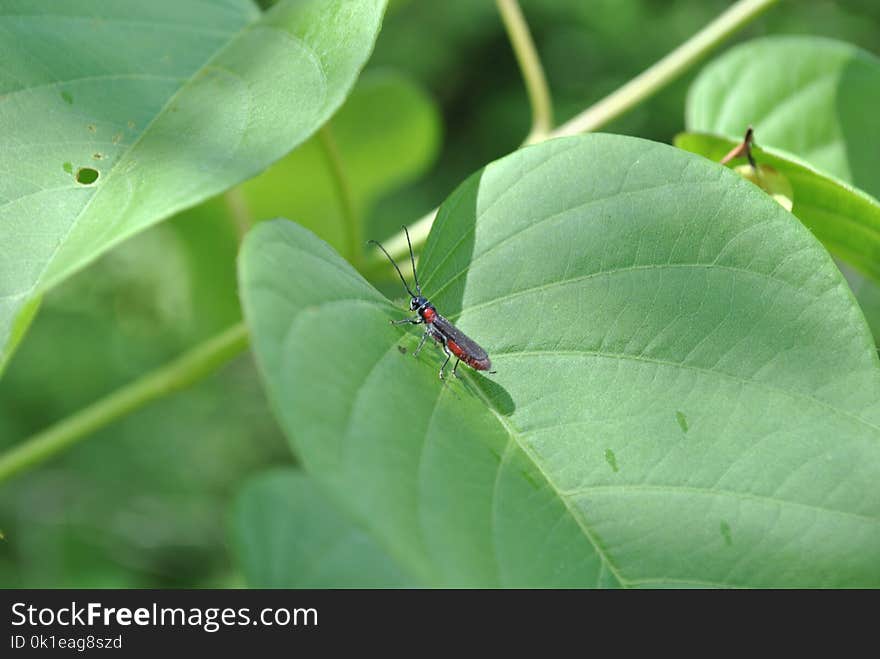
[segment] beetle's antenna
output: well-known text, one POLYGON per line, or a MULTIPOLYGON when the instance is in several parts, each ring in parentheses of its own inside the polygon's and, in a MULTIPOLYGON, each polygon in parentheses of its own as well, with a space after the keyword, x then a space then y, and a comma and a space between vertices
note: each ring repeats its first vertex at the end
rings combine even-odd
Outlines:
POLYGON ((406 282, 398 266, 394 260, 381 244, 377 241, 373 240, 369 240, 368 243, 374 244, 379 247, 393 265, 399 276, 409 295, 413 298, 417 297, 412 291, 406 282))
POLYGON ((413 249, 411 243, 409 234, 406 226, 403 226, 404 231, 407 239, 411 260, 413 274, 417 292, 421 295, 422 294, 420 284, 418 280, 414 257, 413 249))

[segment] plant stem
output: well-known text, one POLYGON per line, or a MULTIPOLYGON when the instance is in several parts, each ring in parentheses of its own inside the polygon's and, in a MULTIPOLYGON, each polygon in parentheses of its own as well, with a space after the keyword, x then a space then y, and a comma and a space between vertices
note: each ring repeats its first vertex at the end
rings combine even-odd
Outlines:
POLYGON ((96 430, 158 398, 182 389, 202 379, 223 364, 246 349, 249 343, 247 330, 244 323, 238 323, 204 342, 174 361, 140 378, 20 443, 0 456, 0 482, 4 481, 21 471, 40 463, 87 437, 96 430))
POLYGON ((655 64, 606 97, 554 130, 550 137, 574 135, 594 130, 610 122, 672 82, 702 59, 705 55, 779 0, 740 0, 695 35, 655 64))
POLYGON ((535 143, 544 140, 553 127, 552 102, 542 65, 526 22, 516 0, 495 0, 523 76, 532 111, 532 126, 525 143, 535 143))
POLYGON ((318 135, 339 200, 345 227, 345 232, 347 239, 347 259, 356 267, 360 265, 362 260, 362 245, 363 241, 360 223, 357 213, 351 188, 337 145, 328 121, 319 129, 318 135))

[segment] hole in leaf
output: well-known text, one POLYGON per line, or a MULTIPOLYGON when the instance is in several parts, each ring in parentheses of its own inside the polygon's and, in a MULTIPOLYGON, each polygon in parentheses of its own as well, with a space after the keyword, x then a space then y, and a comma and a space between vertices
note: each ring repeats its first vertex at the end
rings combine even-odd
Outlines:
POLYGON ((99 178, 99 172, 93 168, 87 167, 83 167, 78 169, 75 176, 77 182, 84 185, 88 185, 93 183, 99 178))

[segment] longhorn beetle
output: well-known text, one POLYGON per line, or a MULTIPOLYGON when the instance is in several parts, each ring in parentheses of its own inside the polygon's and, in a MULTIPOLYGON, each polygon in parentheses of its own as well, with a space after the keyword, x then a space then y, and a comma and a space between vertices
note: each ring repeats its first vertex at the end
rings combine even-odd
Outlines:
POLYGON ((416 270, 413 250, 408 232, 405 226, 403 227, 408 243, 416 292, 411 291, 395 261, 380 243, 374 240, 368 241, 380 248, 394 267, 411 298, 409 310, 417 312, 417 316, 389 322, 393 325, 410 324, 425 324, 425 331, 413 356, 418 356, 427 338, 430 337, 440 344, 446 358, 439 372, 440 380, 444 379, 444 370, 453 354, 457 360, 453 369, 453 375, 457 377, 457 367, 462 361, 475 370, 488 371, 491 367, 491 362, 485 350, 437 312, 434 306, 422 293, 416 270))

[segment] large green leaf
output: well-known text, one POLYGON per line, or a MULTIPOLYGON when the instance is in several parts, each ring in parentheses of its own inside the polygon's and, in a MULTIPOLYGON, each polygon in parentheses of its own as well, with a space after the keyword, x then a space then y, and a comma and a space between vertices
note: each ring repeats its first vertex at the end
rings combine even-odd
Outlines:
POLYGON ((361 528, 345 517, 312 480, 298 470, 288 469, 264 473, 247 484, 236 501, 232 517, 233 544, 249 586, 263 588, 400 587, 412 585, 382 548, 361 528))
POLYGON ((385 4, 384 0, 313 0, 281 2, 263 17, 249 0, 174 0, 58 3, 51 0, 8 0, 0 13, 0 39, 5 53, 0 68, 0 131, 5 136, 0 153, 0 165, 5 172, 0 192, 0 361, 4 361, 14 320, 30 300, 132 233, 256 174, 306 138, 328 118, 344 99, 372 48, 385 4), (99 178, 87 185, 83 172, 99 178))
MULTIPOLYGON (((759 165, 769 165, 782 174, 792 186, 793 194, 791 212, 810 228, 829 250, 857 267, 876 281, 880 281, 880 203, 871 196, 832 176, 822 173, 791 155, 769 148, 763 149, 756 147, 752 151, 759 165)), ((686 133, 676 136, 675 145, 718 162, 736 144, 735 140, 707 134, 686 133)))
POLYGON ((686 124, 689 131, 713 133, 739 140, 748 125, 753 126, 759 144, 785 150, 811 164, 880 198, 880 125, 871 109, 880 105, 880 59, 849 44, 813 37, 771 37, 748 42, 731 50, 707 66, 691 87, 687 101, 686 124))
POLYGON ((260 225, 246 239, 240 259, 240 285, 253 343, 273 406, 307 468, 419 583, 438 585, 569 586, 611 585, 880 586, 880 495, 880 366, 866 323, 834 263, 808 230, 758 188, 717 164, 670 147, 627 137, 593 135, 553 141, 525 149, 490 165, 462 185, 442 207, 423 254, 421 280, 440 309, 489 350, 497 375, 468 374, 461 381, 439 382, 437 350, 411 358, 419 336, 388 324, 407 313, 380 295, 326 244, 284 219, 260 225))

